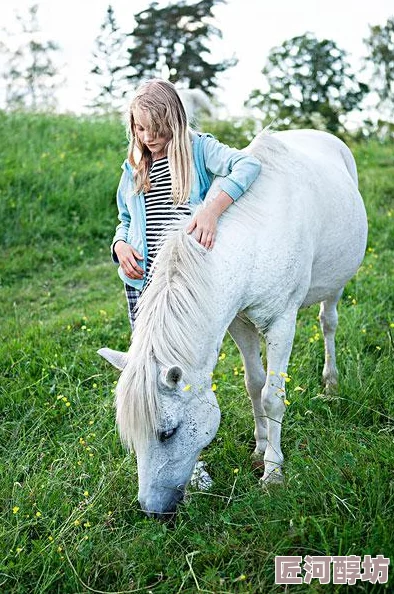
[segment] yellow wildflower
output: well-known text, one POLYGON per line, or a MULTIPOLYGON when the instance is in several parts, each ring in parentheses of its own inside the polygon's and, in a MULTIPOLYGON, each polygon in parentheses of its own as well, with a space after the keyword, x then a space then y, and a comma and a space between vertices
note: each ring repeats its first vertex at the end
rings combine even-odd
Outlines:
POLYGON ((18 506, 14 506, 12 510, 13 512, 13 514, 17 514, 20 508, 18 506))
POLYGON ((186 392, 191 390, 191 386, 192 385, 188 384, 186 385, 185 385, 182 391, 186 392))

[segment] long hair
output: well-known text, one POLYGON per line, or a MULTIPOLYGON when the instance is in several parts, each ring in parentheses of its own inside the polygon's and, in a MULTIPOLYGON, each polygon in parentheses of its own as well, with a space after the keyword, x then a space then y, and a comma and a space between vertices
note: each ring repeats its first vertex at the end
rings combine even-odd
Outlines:
POLYGON ((128 117, 129 150, 128 155, 129 160, 134 169, 135 192, 146 192, 150 190, 149 171, 151 163, 151 154, 147 147, 141 143, 135 131, 135 124, 134 113, 136 109, 143 110, 148 119, 151 131, 154 135, 168 137, 167 154, 171 178, 173 200, 174 204, 183 204, 189 200, 192 184, 193 167, 192 154, 191 136, 186 113, 182 102, 173 84, 167 81, 159 79, 151 79, 143 84, 138 88, 130 106, 128 117), (136 158, 138 153, 141 158, 136 158))

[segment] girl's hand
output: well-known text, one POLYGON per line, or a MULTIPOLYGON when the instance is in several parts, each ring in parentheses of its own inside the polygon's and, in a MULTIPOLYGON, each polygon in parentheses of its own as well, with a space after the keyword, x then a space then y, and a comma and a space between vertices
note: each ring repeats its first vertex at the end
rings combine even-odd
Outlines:
POLYGON ((187 227, 186 232, 190 234, 194 232, 194 237, 201 245, 207 249, 212 249, 214 244, 216 234, 218 215, 210 211, 209 207, 206 207, 199 212, 193 219, 190 225, 187 227))
POLYGON ((121 241, 117 241, 113 249, 117 256, 121 267, 126 276, 132 279, 142 279, 144 275, 144 271, 137 262, 137 260, 143 260, 143 257, 130 245, 125 242, 120 240, 121 241))
POLYGON ((221 190, 216 198, 198 212, 186 230, 188 234, 194 232, 194 236, 199 243, 207 249, 212 249, 214 245, 216 234, 218 220, 221 214, 233 203, 233 199, 225 192, 221 190))

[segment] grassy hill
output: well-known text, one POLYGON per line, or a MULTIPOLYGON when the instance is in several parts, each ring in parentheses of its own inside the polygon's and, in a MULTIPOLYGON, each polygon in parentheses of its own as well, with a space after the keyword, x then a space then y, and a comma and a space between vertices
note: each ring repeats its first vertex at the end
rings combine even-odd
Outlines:
MULTIPOLYGON (((214 376, 223 419, 216 440, 202 453, 215 484, 209 493, 191 492, 173 528, 145 518, 138 509, 136 463, 124 453, 114 426, 113 394, 118 374, 94 353, 103 345, 126 350, 130 338, 123 290, 109 256, 109 246, 116 223, 115 194, 127 142, 120 121, 87 120, 66 116, 0 114, 0 242, 0 325, 1 502, 0 591, 4 594, 151 591, 155 593, 198 592, 284 592, 283 587, 274 585, 274 555, 385 555, 394 563, 393 528, 394 502, 394 377, 393 354, 394 158, 391 146, 372 142, 353 146, 370 225, 368 249, 362 268, 346 289, 341 303, 337 348, 341 382, 338 396, 327 398, 319 387, 324 354, 315 306, 300 313, 289 371, 288 408, 283 431, 286 481, 284 486, 263 492, 249 458, 253 447, 253 421, 243 385, 243 372, 235 345, 226 337, 214 376)), ((314 579, 311 584, 298 587, 297 592, 341 592, 346 587, 322 586, 314 579)), ((354 591, 385 591, 385 586, 358 583, 354 591)), ((216 134, 227 141, 225 126, 216 134)))

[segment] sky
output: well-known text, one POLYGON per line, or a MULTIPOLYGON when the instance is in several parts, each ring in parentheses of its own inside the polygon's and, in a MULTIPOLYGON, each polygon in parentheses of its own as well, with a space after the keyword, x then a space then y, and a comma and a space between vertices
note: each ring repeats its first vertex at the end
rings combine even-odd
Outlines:
MULTIPOLYGON (((220 76, 220 87, 215 96, 227 114, 235 116, 243 114, 243 103, 253 88, 263 88, 263 78, 261 71, 271 48, 280 45, 287 39, 309 32, 313 32, 318 39, 327 38, 335 41, 339 48, 349 53, 349 60, 355 72, 360 71, 362 58, 367 52, 362 40, 369 35, 369 25, 385 24, 388 18, 394 15, 393 0, 371 0, 363 2, 359 0, 270 0, 228 0, 215 8, 216 25, 222 32, 222 39, 211 42, 212 56, 215 61, 235 55, 238 59, 238 65, 220 76)), ((133 15, 147 7, 152 0, 8 0, 1 8, 1 26, 12 32, 17 30, 15 12, 26 15, 29 6, 35 3, 39 5, 38 17, 43 39, 56 41, 62 47, 58 58, 65 81, 58 95, 60 111, 82 112, 86 96, 86 84, 89 74, 94 43, 106 14, 108 4, 112 5, 117 23, 124 32, 130 32, 134 27, 133 15)), ((158 0, 159 6, 168 4, 167 0, 158 0)))

